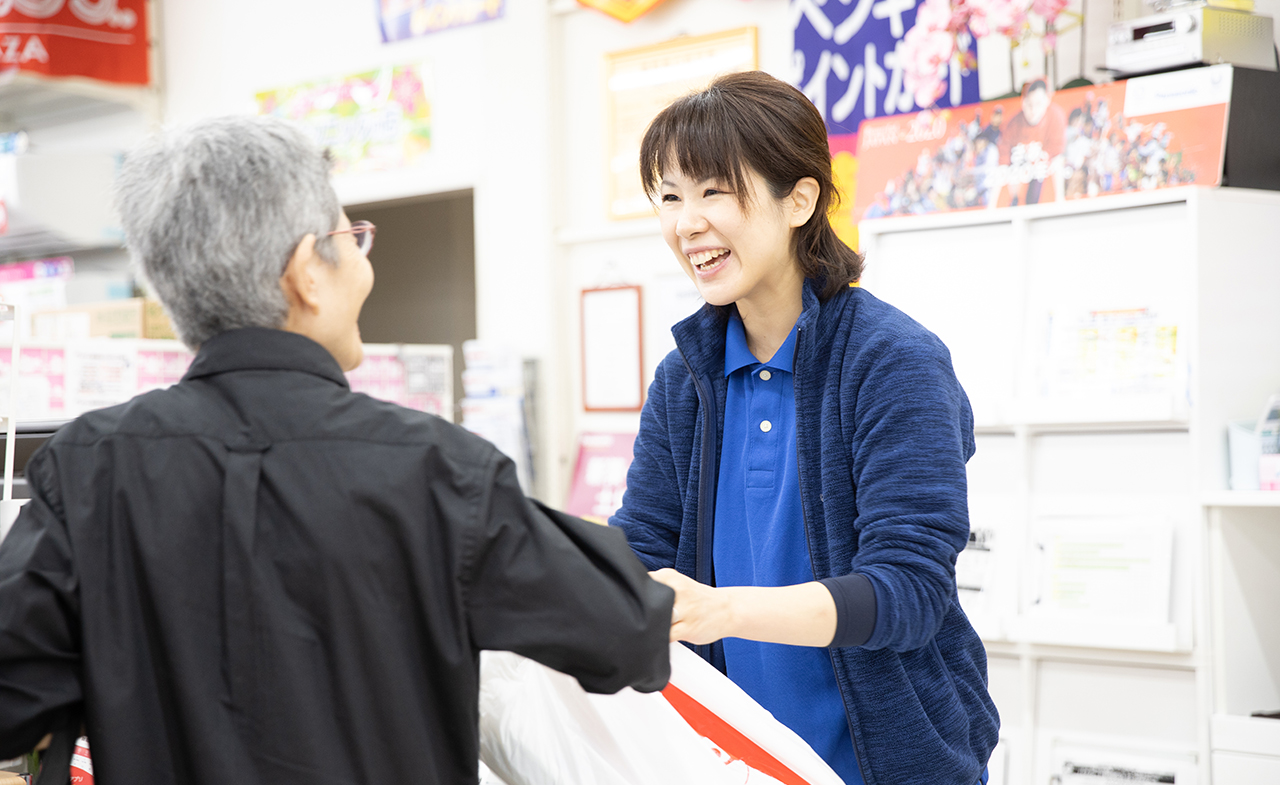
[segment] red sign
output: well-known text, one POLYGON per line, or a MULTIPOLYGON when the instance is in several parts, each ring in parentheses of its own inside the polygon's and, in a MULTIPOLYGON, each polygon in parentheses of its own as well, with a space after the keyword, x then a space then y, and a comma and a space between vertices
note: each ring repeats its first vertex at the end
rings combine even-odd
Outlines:
POLYGON ((79 76, 122 84, 145 85, 150 84, 148 30, 145 0, 0 0, 0 72, 15 70, 54 77, 79 76))

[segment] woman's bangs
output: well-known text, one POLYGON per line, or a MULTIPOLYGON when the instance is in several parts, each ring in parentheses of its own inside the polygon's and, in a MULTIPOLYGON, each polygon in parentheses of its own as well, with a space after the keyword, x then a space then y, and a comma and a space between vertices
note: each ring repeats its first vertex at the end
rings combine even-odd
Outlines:
POLYGON ((716 180, 741 198, 746 192, 741 160, 741 144, 726 118, 717 118, 713 106, 707 106, 702 94, 687 97, 666 108, 653 122, 646 133, 641 150, 641 174, 644 188, 651 197, 656 196, 666 172, 674 168, 686 177, 698 182, 716 180))

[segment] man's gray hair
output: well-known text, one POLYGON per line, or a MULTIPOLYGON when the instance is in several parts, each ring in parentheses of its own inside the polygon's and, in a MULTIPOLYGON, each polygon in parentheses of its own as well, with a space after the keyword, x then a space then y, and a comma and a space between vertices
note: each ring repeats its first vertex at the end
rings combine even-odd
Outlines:
POLYGON ((317 235, 319 252, 326 261, 337 262, 329 232, 337 228, 341 208, 329 180, 329 158, 301 130, 285 121, 266 117, 233 116, 215 119, 156 134, 126 155, 116 185, 116 200, 131 257, 167 309, 179 338, 193 350, 218 333, 244 327, 282 328, 289 310, 279 280, 298 243, 308 234, 317 235))

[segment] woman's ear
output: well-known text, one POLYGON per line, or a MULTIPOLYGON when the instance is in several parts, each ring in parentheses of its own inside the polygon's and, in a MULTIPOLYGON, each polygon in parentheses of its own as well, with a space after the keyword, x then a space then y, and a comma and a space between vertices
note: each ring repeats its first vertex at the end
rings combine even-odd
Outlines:
POLYGON ((820 187, 816 179, 812 177, 804 177, 796 182, 788 198, 790 204, 789 217, 789 224, 793 229, 806 224, 814 213, 820 193, 820 187))
POLYGON ((317 276, 316 262, 322 262, 316 250, 316 236, 308 233, 299 243, 292 254, 280 279, 280 284, 291 314, 298 313, 313 313, 318 310, 320 302, 320 283, 317 276))

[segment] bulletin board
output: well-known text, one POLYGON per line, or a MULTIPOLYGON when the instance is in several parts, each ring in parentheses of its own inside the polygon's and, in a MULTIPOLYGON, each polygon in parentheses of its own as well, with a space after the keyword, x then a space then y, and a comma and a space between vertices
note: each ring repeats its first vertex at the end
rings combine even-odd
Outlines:
POLYGON ((654 45, 605 54, 606 130, 607 213, 612 220, 652 216, 652 207, 641 186, 638 169, 639 150, 644 133, 652 119, 676 98, 703 88, 719 75, 756 69, 758 60, 757 28, 746 27, 700 36, 684 36, 654 45))
POLYGON ((641 286, 633 285, 582 290, 581 329, 583 396, 583 408, 587 411, 614 412, 640 411, 643 401, 643 344, 641 286))

